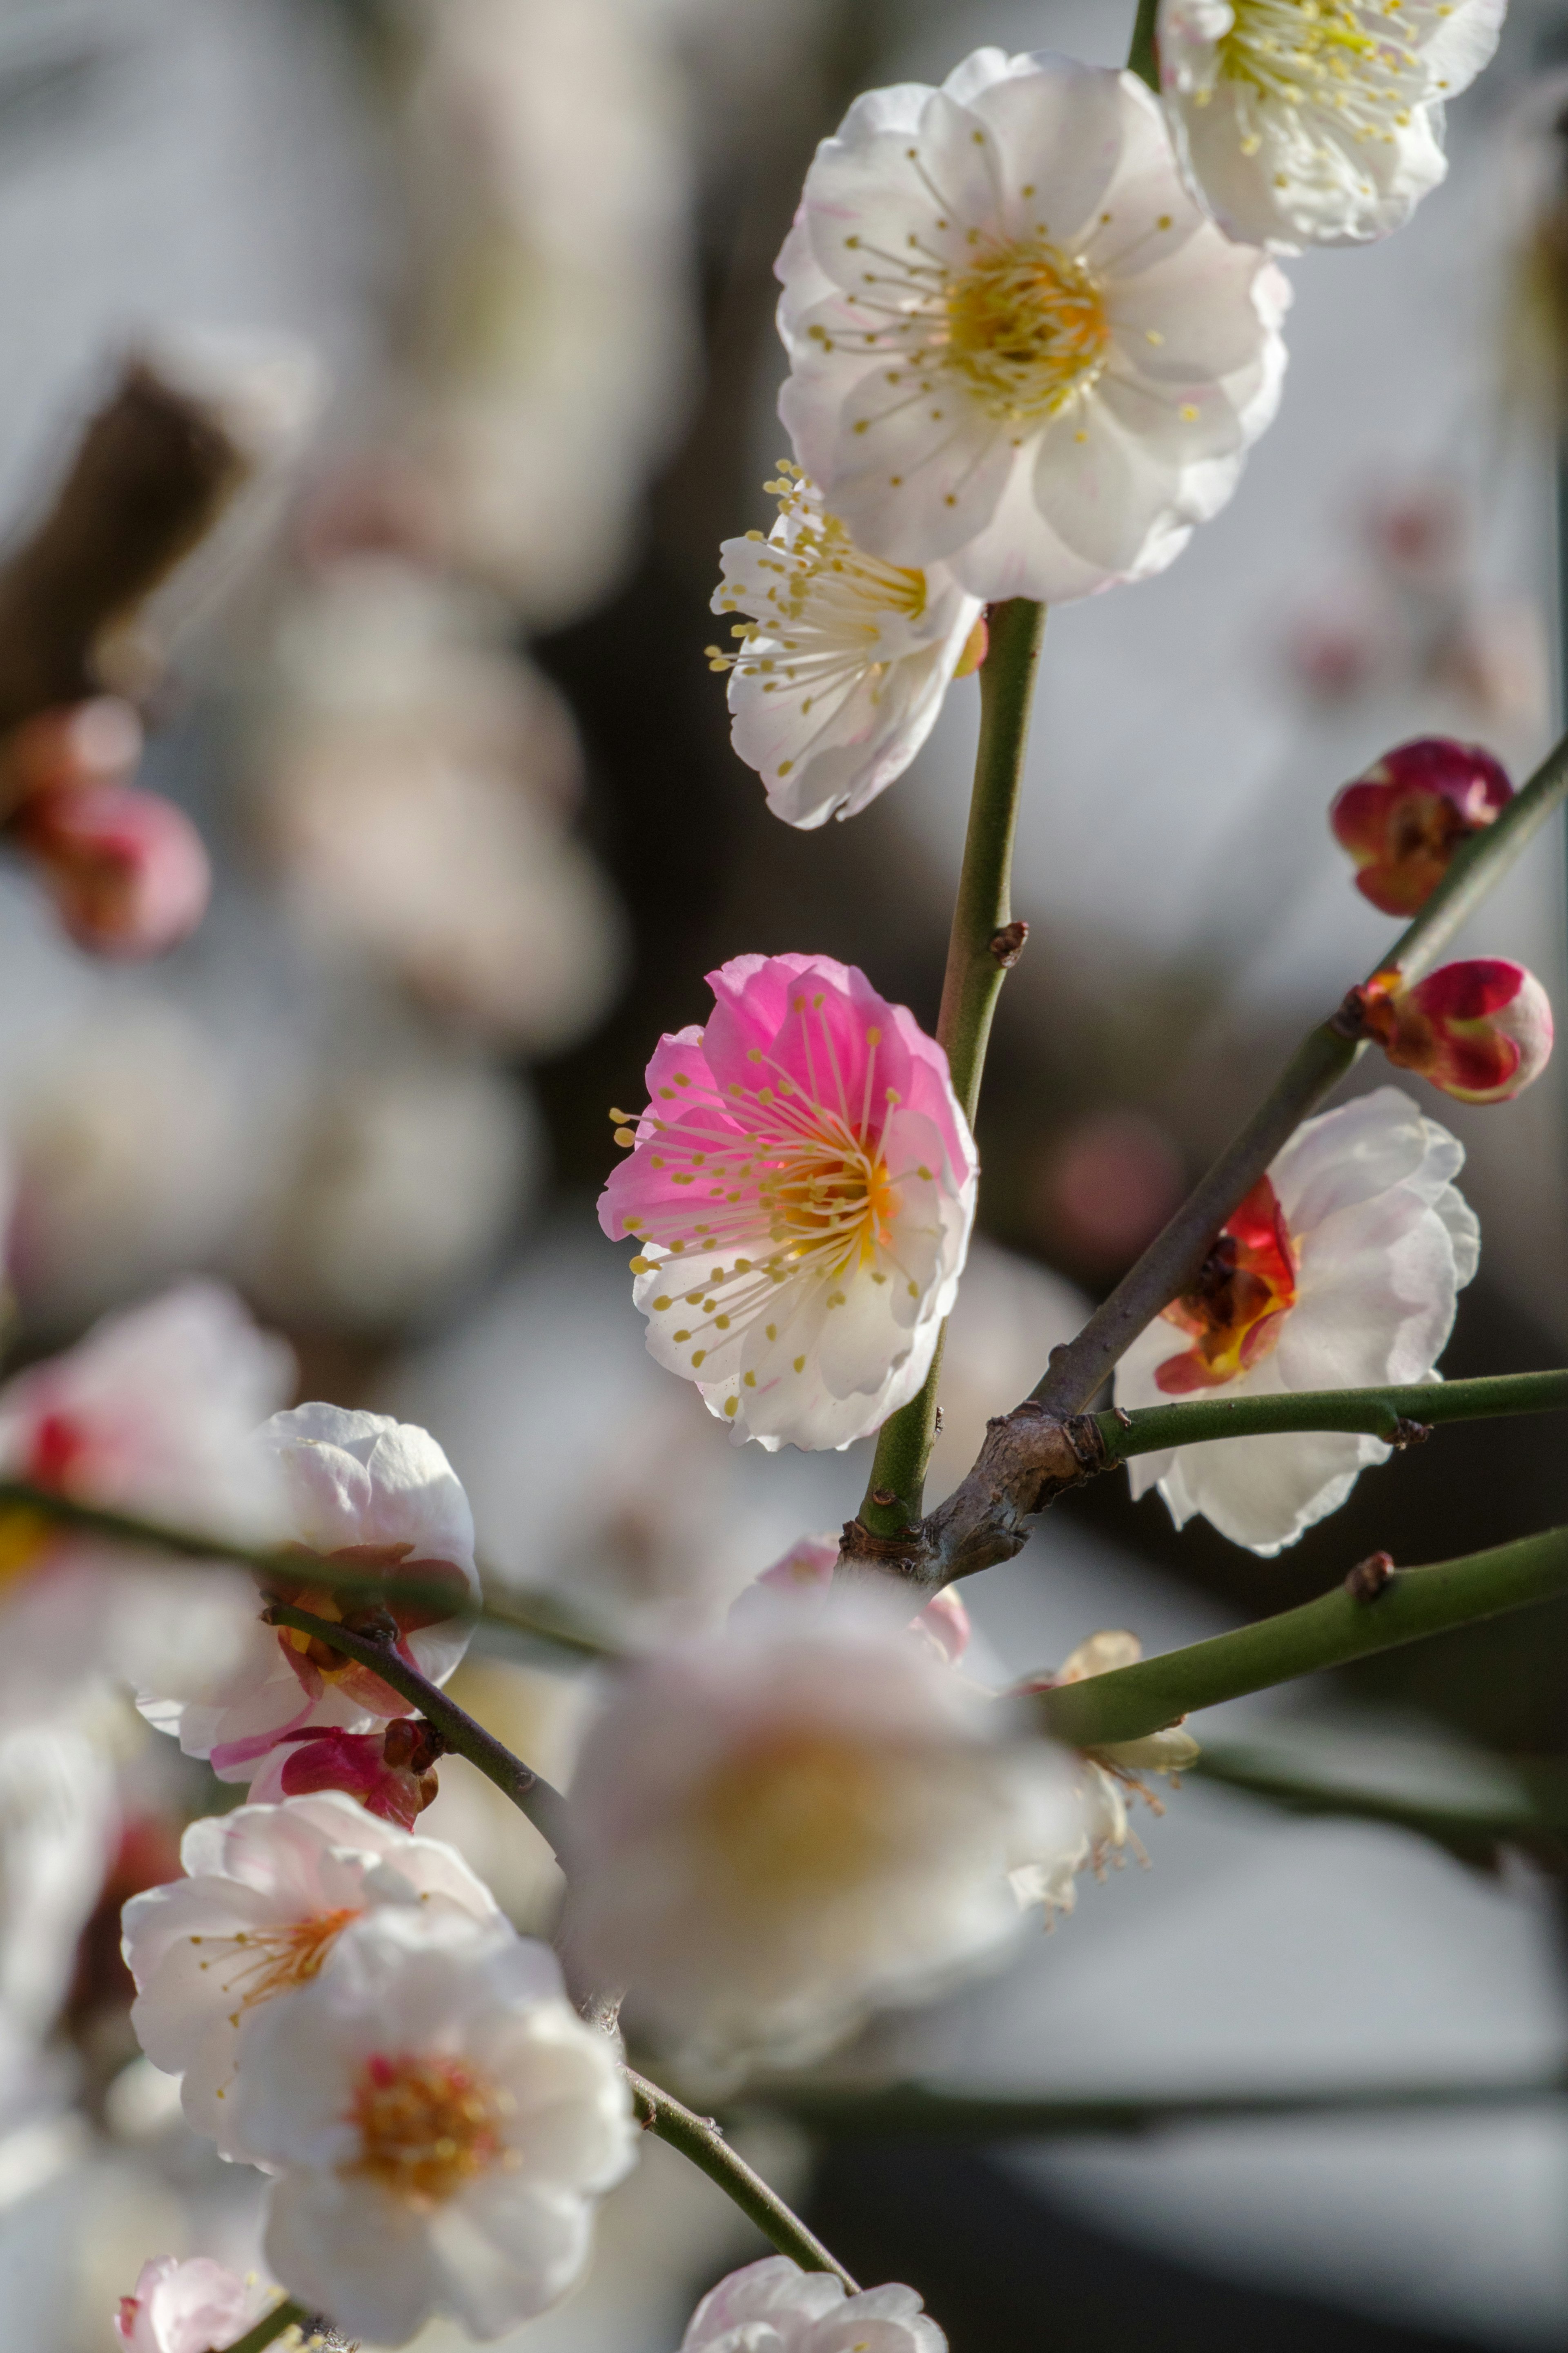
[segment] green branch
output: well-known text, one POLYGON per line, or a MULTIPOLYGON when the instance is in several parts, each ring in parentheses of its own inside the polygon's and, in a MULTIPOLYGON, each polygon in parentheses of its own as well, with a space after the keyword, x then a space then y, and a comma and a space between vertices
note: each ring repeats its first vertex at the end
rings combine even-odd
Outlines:
POLYGON ((1568 1593, 1568 1528, 1557 1528, 1477 1554, 1426 1567, 1396 1570, 1373 1599, 1358 1599, 1342 1585, 1312 1602, 1196 1644, 1040 1694, 1036 1704, 1042 1727, 1075 1747, 1089 1748, 1142 1737, 1199 1709, 1378 1651, 1568 1593))
POLYGON ((290 2327, 304 2329, 309 2327, 314 2317, 304 2306, 290 2301, 285 2301, 258 2321, 239 2339, 224 2348, 211 2348, 211 2353, 260 2353, 290 2327))
POLYGON ((1322 1760, 1284 1746, 1205 1741, 1201 1756, 1183 1772, 1263 1800, 1289 1812, 1374 1821, 1425 1836, 1442 1845, 1472 1854, 1489 1854, 1504 1842, 1535 1847, 1547 1839, 1558 1843, 1568 1830, 1568 1778, 1557 1761, 1480 1754, 1443 1759, 1437 1769, 1438 1786, 1413 1794, 1367 1779, 1348 1779, 1333 1756, 1322 1760))
POLYGON ((1128 69, 1137 75, 1157 94, 1161 89, 1156 35, 1159 0, 1138 0, 1137 13, 1128 57, 1128 69))
POLYGON ((766 2182, 731 2147, 715 2119, 700 2116, 641 2075, 626 2071, 638 2121, 657 2137, 677 2149, 720 2187, 778 2251, 793 2258, 804 2270, 826 2272, 837 2277, 850 2294, 858 2293, 856 2281, 766 2182))
POLYGON ((1110 1467, 1134 1456, 1173 1447, 1231 1438, 1306 1431, 1362 1432, 1397 1444, 1417 1429, 1470 1419, 1568 1409, 1568 1371, 1549 1371, 1440 1383, 1199 1399, 1121 1411, 1113 1409, 1090 1417, 1110 1467))

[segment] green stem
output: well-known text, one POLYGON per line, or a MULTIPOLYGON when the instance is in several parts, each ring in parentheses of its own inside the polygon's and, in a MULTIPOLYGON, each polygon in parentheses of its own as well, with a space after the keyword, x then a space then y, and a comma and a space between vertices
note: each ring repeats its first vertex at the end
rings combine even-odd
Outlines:
MULTIPOLYGON (((1020 944, 1001 937, 1010 922, 1011 862, 1033 692, 1046 613, 1044 605, 1018 597, 989 608, 989 647, 980 672, 981 721, 966 837, 948 948, 936 1037, 947 1054, 953 1088, 972 1129, 974 1124, 990 1029, 997 997, 1020 944)), ((889 1418, 880 1430, 860 1519, 873 1536, 892 1535, 920 1517, 924 1475, 932 1443, 941 1357, 941 1345, 918 1397, 889 1418)))
POLYGON ((1410 1435, 1410 1425, 1428 1426, 1470 1419, 1568 1409, 1568 1371, 1550 1371, 1440 1383, 1197 1400, 1097 1414, 1091 1418, 1105 1447, 1109 1468, 1131 1457, 1172 1447, 1230 1438, 1301 1431, 1363 1432, 1394 1442, 1410 1435))
POLYGON ((1145 1736, 1199 1709, 1384 1650, 1568 1593, 1568 1528, 1557 1528, 1478 1554, 1435 1565, 1395 1571, 1374 1599, 1357 1599, 1343 1585, 1303 1606, 1205 1641, 1040 1694, 1037 1704, 1042 1727, 1077 1748, 1095 1747, 1145 1736))
POLYGON ((715 2119, 700 2116, 641 2075, 626 2070, 637 2117, 646 2129, 678 2150, 721 2188, 778 2251, 792 2258, 804 2270, 828 2273, 837 2277, 851 2295, 858 2292, 854 2278, 758 2174, 730 2146, 715 2119))
POLYGON ((285 2301, 258 2321, 239 2339, 224 2348, 213 2348, 211 2353, 261 2353, 290 2327, 299 2327, 303 2330, 314 2317, 306 2307, 290 2301, 285 2301))
POLYGON ((1157 94, 1161 87, 1156 37, 1159 0, 1139 0, 1136 17, 1128 57, 1128 69, 1137 75, 1157 94))
POLYGON ((1410 1831, 1466 1852, 1489 1852, 1501 1843, 1560 1837, 1568 1830, 1568 1778, 1560 1767, 1536 1759, 1486 1755, 1478 1759, 1475 1786, 1419 1796, 1347 1780, 1338 1771, 1315 1769, 1313 1758, 1256 1745, 1205 1742, 1201 1756, 1183 1770, 1183 1778, 1194 1777, 1257 1797, 1289 1812, 1373 1821, 1410 1831))
POLYGON ((449 1749, 466 1757, 500 1788, 538 1829, 560 1859, 566 1835, 567 1801, 560 1792, 523 1763, 437 1686, 398 1655, 388 1641, 370 1636, 281 1602, 272 1601, 267 1613, 271 1622, 309 1633, 373 1671, 378 1678, 408 1701, 440 1733, 449 1749))

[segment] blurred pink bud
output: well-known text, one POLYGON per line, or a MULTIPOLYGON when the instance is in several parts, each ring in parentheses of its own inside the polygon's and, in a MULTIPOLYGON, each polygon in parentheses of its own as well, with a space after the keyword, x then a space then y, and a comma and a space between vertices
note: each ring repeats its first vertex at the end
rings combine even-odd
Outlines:
POLYGON ((1500 765, 1481 748, 1442 738, 1421 738, 1396 747, 1335 797, 1329 818, 1336 839, 1357 862, 1356 886, 1373 904, 1390 915, 1411 915, 1423 906, 1443 877, 1456 850, 1474 833, 1490 825, 1512 796, 1512 785, 1500 765))
POLYGON ((212 877, 205 849, 193 823, 175 805, 159 796, 117 786, 101 785, 41 793, 24 804, 16 821, 16 839, 41 866, 65 930, 79 945, 100 955, 127 958, 153 957, 172 948, 196 926, 207 905, 212 877))
MULTIPOLYGON (((803 1535, 784 1556, 758 1576, 731 1606, 731 1618, 748 1619, 761 1604, 760 1598, 764 1591, 826 1594, 838 1556, 840 1541, 836 1534, 803 1535)), ((945 1588, 909 1622, 910 1630, 929 1640, 948 1664, 956 1665, 965 1654, 972 1638, 972 1625, 964 1602, 952 1588, 945 1588)))
POLYGON ((382 1733, 357 1734, 313 1727, 284 1735, 270 1754, 248 1793, 253 1803, 336 1789, 354 1798, 372 1814, 408 1830, 439 1792, 435 1765, 444 1749, 430 1725, 405 1718, 392 1721, 382 1733))
POLYGON ((1554 1024, 1549 998, 1541 984, 1524 966, 1501 958, 1475 958, 1445 965, 1408 989, 1400 989, 1397 973, 1381 975, 1359 993, 1365 1029, 1395 1065, 1417 1071, 1440 1090, 1461 1101, 1485 1104, 1512 1099, 1539 1076, 1551 1056, 1554 1024))

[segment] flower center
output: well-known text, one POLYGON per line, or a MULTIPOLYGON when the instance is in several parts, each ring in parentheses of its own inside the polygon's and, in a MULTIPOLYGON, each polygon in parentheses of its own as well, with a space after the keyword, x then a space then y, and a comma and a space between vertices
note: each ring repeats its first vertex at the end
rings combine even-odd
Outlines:
POLYGON ((842 1736, 797 1726, 765 1733, 737 1753, 730 1752, 698 1796, 693 1812, 717 1880, 730 1898, 785 1912, 803 1901, 827 1899, 865 1881, 885 1861, 892 1843, 895 1788, 883 1759, 842 1736))
POLYGON ((216 1965, 227 1968, 222 1990, 240 1995, 239 2010, 244 2010, 306 1983, 317 1977, 333 1943, 344 1928, 361 1914, 350 1906, 269 1928, 245 1930, 222 1937, 192 1936, 191 1945, 214 1948, 199 1966, 205 1970, 216 1965), (224 1953, 237 1956, 231 1963, 223 1961, 224 1953))
POLYGON ((1282 1212, 1270 1181, 1265 1176, 1235 1212, 1210 1251, 1195 1287, 1163 1311, 1164 1318, 1194 1336, 1194 1345, 1159 1366, 1155 1382, 1163 1394, 1178 1396, 1227 1382, 1262 1360, 1278 1343, 1285 1315, 1296 1301, 1296 1259, 1282 1212))
POLYGON ((1082 261, 1069 257, 1039 234, 994 248, 945 287, 945 365, 959 375, 991 416, 1004 421, 1037 423, 1060 412, 1075 394, 1092 384, 1105 364, 1110 334, 1099 283, 1082 261))
POLYGON ((363 2064, 354 2086, 352 2115, 360 2135, 360 2153, 350 2170, 369 2176, 382 2187, 412 2201, 441 2202, 503 2159, 506 2151, 501 2127, 508 2104, 483 2078, 455 2058, 372 2055, 363 2064))
MULTIPOLYGON (((1356 137, 1389 136, 1409 121, 1409 110, 1426 95, 1425 72, 1416 50, 1391 31, 1392 11, 1377 11, 1377 32, 1369 31, 1357 7, 1327 0, 1235 0, 1235 24, 1216 46, 1220 77, 1247 87, 1264 100, 1292 108, 1310 106, 1331 109, 1356 137)), ((1262 141, 1255 129, 1243 138, 1244 152, 1256 153, 1262 141)))

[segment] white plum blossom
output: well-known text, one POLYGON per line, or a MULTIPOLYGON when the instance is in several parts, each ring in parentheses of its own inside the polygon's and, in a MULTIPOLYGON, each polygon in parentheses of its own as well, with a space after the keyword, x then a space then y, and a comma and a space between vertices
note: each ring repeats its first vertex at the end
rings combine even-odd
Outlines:
POLYGON ((821 495, 791 462, 781 460, 779 478, 766 485, 781 510, 768 537, 756 531, 721 543, 722 575, 711 609, 750 617, 732 629, 742 643, 733 654, 710 648, 710 667, 728 671, 733 748, 763 778, 772 812, 802 830, 858 813, 907 769, 931 731, 949 684, 984 658, 983 605, 937 563, 920 568, 889 565, 858 548, 842 522, 824 510, 821 495))
POLYGON ((242 2139, 256 2158, 277 2172, 265 2242, 267 2263, 292 2295, 313 2310, 328 2310, 343 2336, 401 2346, 436 2313, 451 2316, 474 2337, 492 2338, 553 2305, 580 2277, 588 2251, 595 2200, 630 2169, 637 2142, 629 2094, 611 2037, 582 2021, 566 1998, 557 1959, 545 1945, 451 1915, 389 1905, 357 1926, 328 1968, 287 2005, 270 2004, 255 2023, 236 2088, 242 2139))
MULTIPOLYGON (((479 1593, 472 1515, 464 1492, 441 1448, 426 1431, 386 1417, 316 1403, 275 1415, 254 1437, 252 1451, 281 1489, 285 1549, 301 1556, 297 1581, 272 1575, 268 1588, 298 1608, 336 1621, 365 1603, 311 1577, 311 1559, 381 1581, 385 1608, 398 1628, 397 1654, 437 1683, 447 1680, 465 1651, 471 1626, 460 1612, 479 1593)), ((150 1689, 139 1695, 142 1712, 159 1729, 177 1735, 186 1754, 208 1758, 222 1779, 250 1780, 270 1750, 310 1726, 357 1732, 411 1712, 408 1703, 374 1673, 306 1632, 265 1624, 257 1601, 241 1658, 210 1679, 195 1678, 178 1691, 150 1689)))
POLYGON ((1191 185, 1226 232, 1236 238, 1287 250, 1310 244, 1341 245, 1379 238, 1405 224, 1419 200, 1445 177, 1444 101, 1465 89, 1494 54, 1507 0, 1161 0, 1156 27, 1161 80, 1174 138, 1191 185))
POLYGON ((502 1918, 489 1893, 452 1847, 375 1818, 340 1791, 325 1791, 272 1805, 251 1805, 191 1824, 181 1844, 184 1880, 138 1894, 123 1907, 124 1955, 139 1990, 131 2019, 153 2064, 182 2077, 181 2100, 187 2120, 229 2157, 247 2155, 236 2137, 232 2090, 248 2034, 263 2008, 312 1982, 333 1959, 344 1933, 383 1905, 450 1912, 489 1926, 502 1918))
MULTIPOLYGON (((730 1609, 731 1623, 776 1611, 779 1593, 792 1594, 799 1601, 826 1606, 831 1597, 833 1577, 841 1547, 837 1531, 806 1534, 742 1590, 730 1609)), ((909 1620, 909 1630, 934 1648, 935 1653, 951 1665, 958 1665, 968 1648, 973 1631, 965 1603, 953 1587, 944 1587, 909 1620)))
POLYGON ((726 2277, 701 2301, 686 2331, 679 2353, 946 2353, 947 2338, 935 2321, 922 2312, 921 2296, 910 2287, 895 2284, 850 2294, 833 2274, 804 2271, 787 2256, 774 2255, 753 2263, 726 2277))
POLYGON ((1228 241, 1184 188, 1158 100, 1137 78, 1054 57, 979 49, 935 89, 910 82, 863 95, 817 153, 777 269, 785 288, 778 317, 792 366, 779 406, 800 463, 859 545, 894 565, 944 564, 973 596, 1066 600, 1161 571, 1233 492, 1245 454, 1276 410, 1286 353, 1279 331, 1289 289, 1264 254, 1228 241))
POLYGON ((208 2257, 183 2261, 170 2255, 145 2263, 132 2294, 121 2297, 114 2325, 119 2343, 130 2353, 205 2353, 235 2343, 277 2302, 276 2292, 255 2280, 242 2280, 208 2257))
POLYGON ((845 1597, 825 1609, 779 1597, 773 1610, 749 1609, 722 1633, 646 1658, 623 1672, 587 1732, 574 1780, 568 1937, 591 1981, 629 1985, 633 2012, 690 2065, 728 2072, 753 2056, 790 2063, 822 2052, 876 2006, 920 2000, 998 1956, 1017 1923, 1007 1872, 1017 1854, 1068 1839, 1073 1811, 1066 1758, 1042 1740, 1014 1741, 1012 1711, 958 1676, 930 1644, 910 1640, 894 1609, 845 1597))
MULTIPOLYGON (((1474 1276, 1480 1247, 1477 1219, 1451 1181, 1463 1165, 1463 1146, 1396 1089, 1384 1088, 1304 1124, 1220 1234, 1194 1292, 1174 1303, 1134 1341, 1115 1373, 1115 1403, 1124 1409, 1223 1389, 1226 1397, 1427 1381, 1450 1335, 1458 1293, 1474 1276)), ((1198 1513, 1233 1541, 1270 1556, 1344 1501, 1362 1468, 1387 1459, 1388 1446, 1366 1433, 1305 1432, 1214 1440, 1131 1458, 1129 1467, 1134 1496, 1157 1484, 1178 1526, 1198 1513)))

